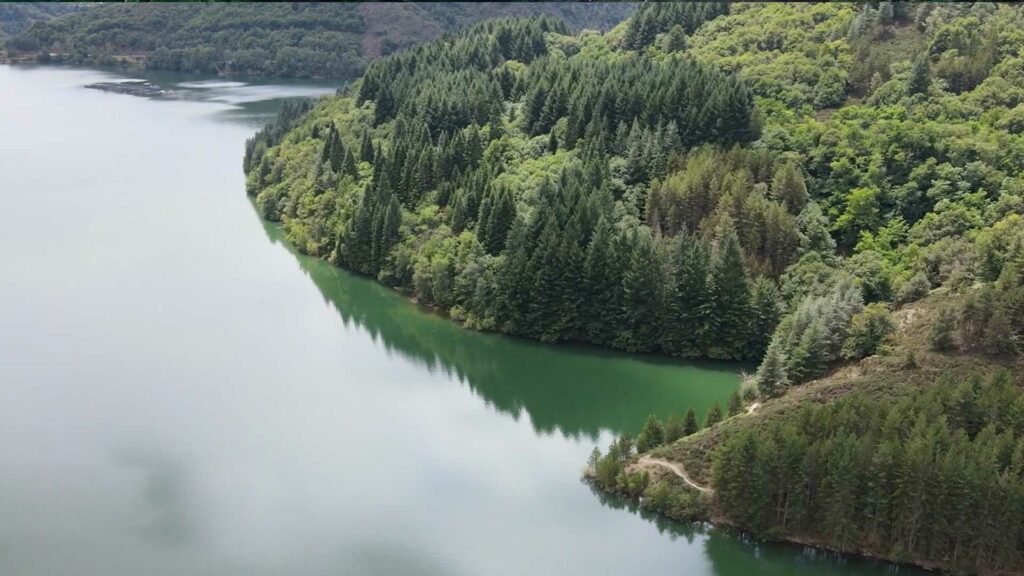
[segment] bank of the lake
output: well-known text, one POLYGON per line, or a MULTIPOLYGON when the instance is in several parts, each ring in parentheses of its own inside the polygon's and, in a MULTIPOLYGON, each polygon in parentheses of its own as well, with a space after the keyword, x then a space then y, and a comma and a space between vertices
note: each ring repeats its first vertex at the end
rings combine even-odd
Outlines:
POLYGON ((714 528, 668 522, 621 510, 618 502, 597 498, 579 479, 581 464, 595 445, 606 446, 616 434, 638 430, 646 416, 724 402, 739 382, 734 369, 545 345, 466 330, 422 310, 386 288, 290 250, 273 227, 261 221, 244 194, 237 150, 286 98, 330 93, 335 87, 151 76, 144 78, 174 90, 174 98, 149 99, 85 89, 89 83, 122 79, 113 73, 67 68, 2 66, 1 75, 0 208, 7 217, 0 233, 0 462, 0 573, 113 575, 390 574, 648 574, 872 576, 891 573, 888 566, 751 541, 714 528))

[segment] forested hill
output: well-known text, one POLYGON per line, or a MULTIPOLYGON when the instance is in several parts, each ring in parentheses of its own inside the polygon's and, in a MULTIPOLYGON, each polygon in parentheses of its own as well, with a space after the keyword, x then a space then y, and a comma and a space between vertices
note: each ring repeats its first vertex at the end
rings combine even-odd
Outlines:
POLYGON ((266 217, 280 222, 298 248, 394 285, 472 327, 552 341, 574 341, 688 357, 755 360, 770 352, 759 376, 768 395, 821 374, 835 361, 874 354, 880 342, 847 343, 854 326, 874 330, 895 303, 911 302, 939 286, 963 291, 980 332, 970 346, 1015 354, 1022 326, 1015 265, 1024 245, 1024 129, 1022 8, 1004 5, 917 5, 648 3, 634 17, 607 34, 573 34, 551 19, 498 20, 376 62, 347 95, 320 101, 309 112, 292 108, 247 145, 248 186, 266 217))
MULTIPOLYGON (((10 33, 21 32, 6 44, 13 57, 24 60, 60 61, 84 64, 141 63, 151 68, 207 74, 232 74, 351 79, 363 71, 367 62, 409 46, 428 41, 482 19, 505 15, 547 15, 563 20, 573 29, 608 29, 627 17, 636 7, 630 3, 529 2, 521 3, 437 3, 114 3, 97 5, 83 12, 36 24, 28 30, 12 29, 10 33)), ((66 11, 39 7, 38 12, 57 13, 66 11)), ((0 6, 0 23, 6 9, 0 6)))
POLYGON ((756 532, 969 572, 1020 573, 1024 565, 1024 418, 1020 373, 1024 310, 1024 7, 1005 4, 820 3, 643 3, 633 18, 607 33, 576 33, 546 18, 497 20, 375 62, 347 94, 288 108, 245 147, 247 187, 261 209, 301 250, 379 279, 475 328, 552 341, 580 342, 680 356, 758 361, 759 367, 726 410, 713 407, 700 434, 696 417, 647 424, 636 439, 620 439, 592 468, 598 481, 672 515, 723 518, 756 532), (636 457, 637 449, 698 466, 713 496, 696 496, 648 474, 636 457), (760 411, 746 417, 744 403, 760 411))
POLYGON ((20 33, 35 22, 44 22, 59 16, 84 9, 86 5, 79 3, 45 3, 11 2, 9 3, 0 3, 0 40, 20 33))

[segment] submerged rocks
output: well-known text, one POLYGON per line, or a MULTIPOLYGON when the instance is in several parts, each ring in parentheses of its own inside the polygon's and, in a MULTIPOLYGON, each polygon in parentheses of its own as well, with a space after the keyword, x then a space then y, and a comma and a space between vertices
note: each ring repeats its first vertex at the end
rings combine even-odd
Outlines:
POLYGON ((86 88, 96 89, 116 93, 147 97, 156 97, 169 95, 172 91, 146 80, 125 80, 127 81, 101 82, 86 85, 86 88))

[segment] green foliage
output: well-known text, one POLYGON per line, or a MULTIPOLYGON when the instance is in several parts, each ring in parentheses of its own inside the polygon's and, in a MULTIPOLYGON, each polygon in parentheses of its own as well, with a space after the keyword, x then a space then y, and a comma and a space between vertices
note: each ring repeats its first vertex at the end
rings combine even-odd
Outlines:
POLYGON ((665 423, 664 429, 665 443, 670 444, 687 435, 686 428, 686 424, 682 416, 678 414, 672 414, 665 423))
MULTIPOLYGON (((721 153, 709 147, 695 153, 692 167, 669 167, 669 159, 693 143, 746 141, 753 137, 752 104, 736 79, 686 59, 657 60, 641 53, 608 60, 582 52, 567 57, 563 52, 565 26, 545 18, 486 21, 457 36, 402 52, 373 64, 352 92, 319 102, 296 127, 291 112, 251 141, 245 163, 248 185, 267 217, 280 221, 300 248, 413 293, 423 303, 438 306, 470 325, 548 341, 585 341, 632 351, 658 351, 681 356, 756 359, 779 318, 781 303, 772 282, 752 279, 758 271, 782 270, 799 241, 794 217, 762 190, 758 202, 745 209, 742 179, 729 186, 710 224, 666 232, 639 219, 650 179, 692 168, 691 180, 711 177, 701 171, 721 153), (731 231, 733 214, 756 226, 731 231), (291 138, 280 132, 291 126, 291 138)), ((739 176, 749 171, 765 182, 773 177, 774 159, 737 148, 728 154, 739 176)))
POLYGON ((743 409, 743 402, 738 391, 735 391, 730 397, 728 403, 728 416, 731 417, 742 413, 743 409))
POLYGON ((297 113, 293 110, 250 142, 245 161, 248 188, 267 217, 282 222, 289 239, 305 251, 377 277, 471 326, 554 342, 576 342, 684 357, 762 360, 752 384, 766 397, 823 374, 839 359, 875 353, 885 326, 876 306, 859 315, 865 303, 909 303, 940 287, 960 293, 981 282, 958 327, 968 350, 1010 356, 1019 350, 1024 312, 1013 272, 1024 262, 1024 177, 1024 65, 1013 49, 994 50, 995 42, 1019 47, 1023 10, 1004 5, 968 10, 956 6, 811 4, 659 5, 644 5, 631 23, 609 34, 567 35, 567 27, 546 18, 497 20, 378 61, 352 89, 297 113))
POLYGON ((754 377, 760 395, 767 398, 783 393, 790 383, 787 371, 787 359, 783 353, 783 338, 777 338, 772 340, 754 377))
POLYGON ((931 288, 931 284, 926 274, 922 272, 918 272, 907 281, 900 289, 896 297, 897 303, 907 303, 915 301, 927 295, 931 288))
MULTIPOLYGON (((61 15, 81 10, 82 6, 76 4, 15 2, 0 4, 0 39, 17 35, 36 22, 44 22, 61 15)), ((15 50, 38 50, 38 45, 25 44, 31 39, 19 39, 10 47, 15 50)))
POLYGON ((644 508, 657 511, 671 518, 682 521, 691 521, 706 517, 707 512, 705 503, 695 491, 673 486, 669 481, 661 481, 653 485, 650 485, 644 493, 642 504, 644 508))
POLYGON ((690 3, 644 2, 630 20, 623 40, 626 49, 637 50, 651 44, 659 34, 679 29, 678 33, 691 34, 707 21, 729 12, 729 5, 725 2, 696 2, 690 3))
POLYGON ((485 19, 508 15, 532 14, 553 16, 574 27, 609 28, 635 9, 629 3, 585 4, 571 2, 531 3, 520 5, 505 3, 428 3, 387 6, 369 10, 357 4, 262 3, 254 5, 191 2, 178 4, 138 3, 98 5, 77 13, 82 7, 19 3, 0 6, 0 35, 21 33, 10 41, 10 48, 25 53, 37 53, 38 59, 49 61, 51 52, 60 60, 76 63, 103 64, 142 58, 148 68, 212 74, 234 74, 351 79, 363 72, 367 61, 427 41, 485 19), (50 19, 72 11, 77 12, 64 18, 50 19), (24 31, 27 24, 38 20, 38 24, 24 31))
POLYGON ((723 415, 721 407, 716 401, 711 407, 706 415, 704 426, 708 428, 715 425, 723 420, 723 415))
POLYGON ((729 13, 702 25, 690 38, 690 51, 698 60, 713 63, 727 70, 739 72, 750 84, 756 95, 779 100, 791 107, 813 104, 827 106, 835 105, 845 90, 846 76, 853 59, 845 35, 854 16, 854 5, 837 3, 819 3, 755 4, 735 3, 730 6, 729 13))
POLYGON ((636 447, 638 452, 646 452, 665 443, 666 437, 666 432, 663 426, 652 413, 646 421, 644 426, 638 435, 636 441, 636 447))
POLYGON ((889 338, 894 332, 896 327, 887 306, 882 303, 873 303, 866 306, 852 318, 848 336, 843 345, 842 354, 844 358, 857 359, 872 355, 883 350, 889 338))
MULTIPOLYGON (((793 311, 782 319, 777 327, 770 346, 755 377, 762 394, 769 396, 780 393, 787 383, 800 383, 822 375, 828 364, 838 359, 847 342, 853 320, 864 309, 861 288, 848 276, 837 280, 828 293, 821 295, 808 295, 801 300, 793 311)), ((870 339, 874 333, 877 312, 861 317, 858 329, 865 331, 860 337, 870 339)))
POLYGON ((62 54, 69 61, 77 63, 105 63, 115 57, 147 54, 146 64, 151 68, 202 73, 226 73, 279 76, 351 78, 360 72, 364 64, 360 47, 360 36, 364 29, 364 22, 357 6, 344 4, 296 5, 270 3, 252 7, 234 3, 139 4, 99 6, 33 26, 18 37, 19 41, 32 40, 41 52, 62 54))
POLYGON ((1024 563, 1024 399, 1008 378, 997 376, 983 381, 979 378, 960 383, 949 378, 901 397, 881 399, 855 393, 825 405, 811 405, 761 426, 744 426, 726 437, 715 452, 712 476, 718 510, 739 526, 762 534, 793 535, 819 540, 838 550, 865 551, 894 559, 933 558, 945 568, 959 572, 1020 571, 1024 563))
POLYGON ((687 412, 685 418, 683 431, 685 436, 689 436, 699 431, 700 425, 697 420, 696 414, 691 407, 687 412))
POLYGON ((929 336, 930 345, 933 350, 940 351, 946 351, 953 350, 956 346, 954 337, 957 319, 956 313, 951 308, 947 307, 941 309, 931 326, 929 336))

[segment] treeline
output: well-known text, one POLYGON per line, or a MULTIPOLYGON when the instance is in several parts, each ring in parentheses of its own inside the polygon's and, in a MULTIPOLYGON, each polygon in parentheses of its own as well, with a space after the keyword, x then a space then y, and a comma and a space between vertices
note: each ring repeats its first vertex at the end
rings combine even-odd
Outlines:
POLYGON ((262 4, 251 6, 233 3, 217 4, 192 3, 180 4, 147 4, 143 3, 99 6, 33 26, 12 40, 10 48, 25 52, 53 53, 75 63, 105 63, 118 56, 147 55, 146 64, 152 68, 208 74, 226 73, 277 76, 326 77, 351 77, 362 71, 364 62, 360 53, 360 37, 365 25, 356 5, 339 4, 262 4))
POLYGON ((80 5, 75 4, 18 2, 0 3, 0 40, 19 34, 35 22, 44 22, 56 17, 83 9, 80 5))
POLYGON ((807 406, 794 417, 772 422, 764 429, 743 428, 726 439, 716 452, 713 469, 716 504, 730 520, 757 533, 815 540, 842 551, 865 551, 898 561, 927 559, 947 568, 972 572, 1011 573, 1024 569, 1024 396, 1004 375, 961 382, 943 379, 933 388, 911 392, 906 398, 873 399, 856 393, 824 406, 807 406))
POLYGON ((678 31, 685 35, 691 34, 706 22, 729 12, 728 2, 644 2, 630 20, 623 42, 626 49, 639 50, 653 43, 659 34, 666 33, 678 27, 678 31))
POLYGON ((614 145, 622 142, 625 131, 642 126, 652 130, 665 125, 666 137, 678 140, 676 145, 689 147, 706 142, 730 143, 750 141, 756 137, 757 127, 751 117, 753 102, 745 86, 735 78, 686 59, 674 59, 661 63, 637 54, 609 61, 584 58, 571 59, 568 63, 553 59, 545 59, 530 67, 520 86, 523 93, 523 125, 528 135, 548 134, 563 117, 566 126, 555 134, 559 144, 572 149, 583 138, 597 145, 614 145))
POLYGON ((0 10, 11 18, 3 27, 13 36, 7 46, 24 57, 35 54, 38 59, 90 64, 107 64, 129 59, 143 59, 148 68, 206 74, 240 74, 257 76, 352 79, 362 73, 369 60, 428 40, 486 18, 516 13, 553 15, 565 20, 571 27, 592 26, 606 28, 626 17, 634 8, 630 3, 616 3, 599 6, 587 3, 528 3, 520 6, 503 3, 478 3, 474 5, 451 3, 404 4, 382 8, 355 4, 279 3, 242 4, 197 2, 180 4, 138 3, 99 5, 53 21, 47 17, 73 11, 16 4, 0 10), (31 20, 41 20, 37 25, 24 29, 31 20))

